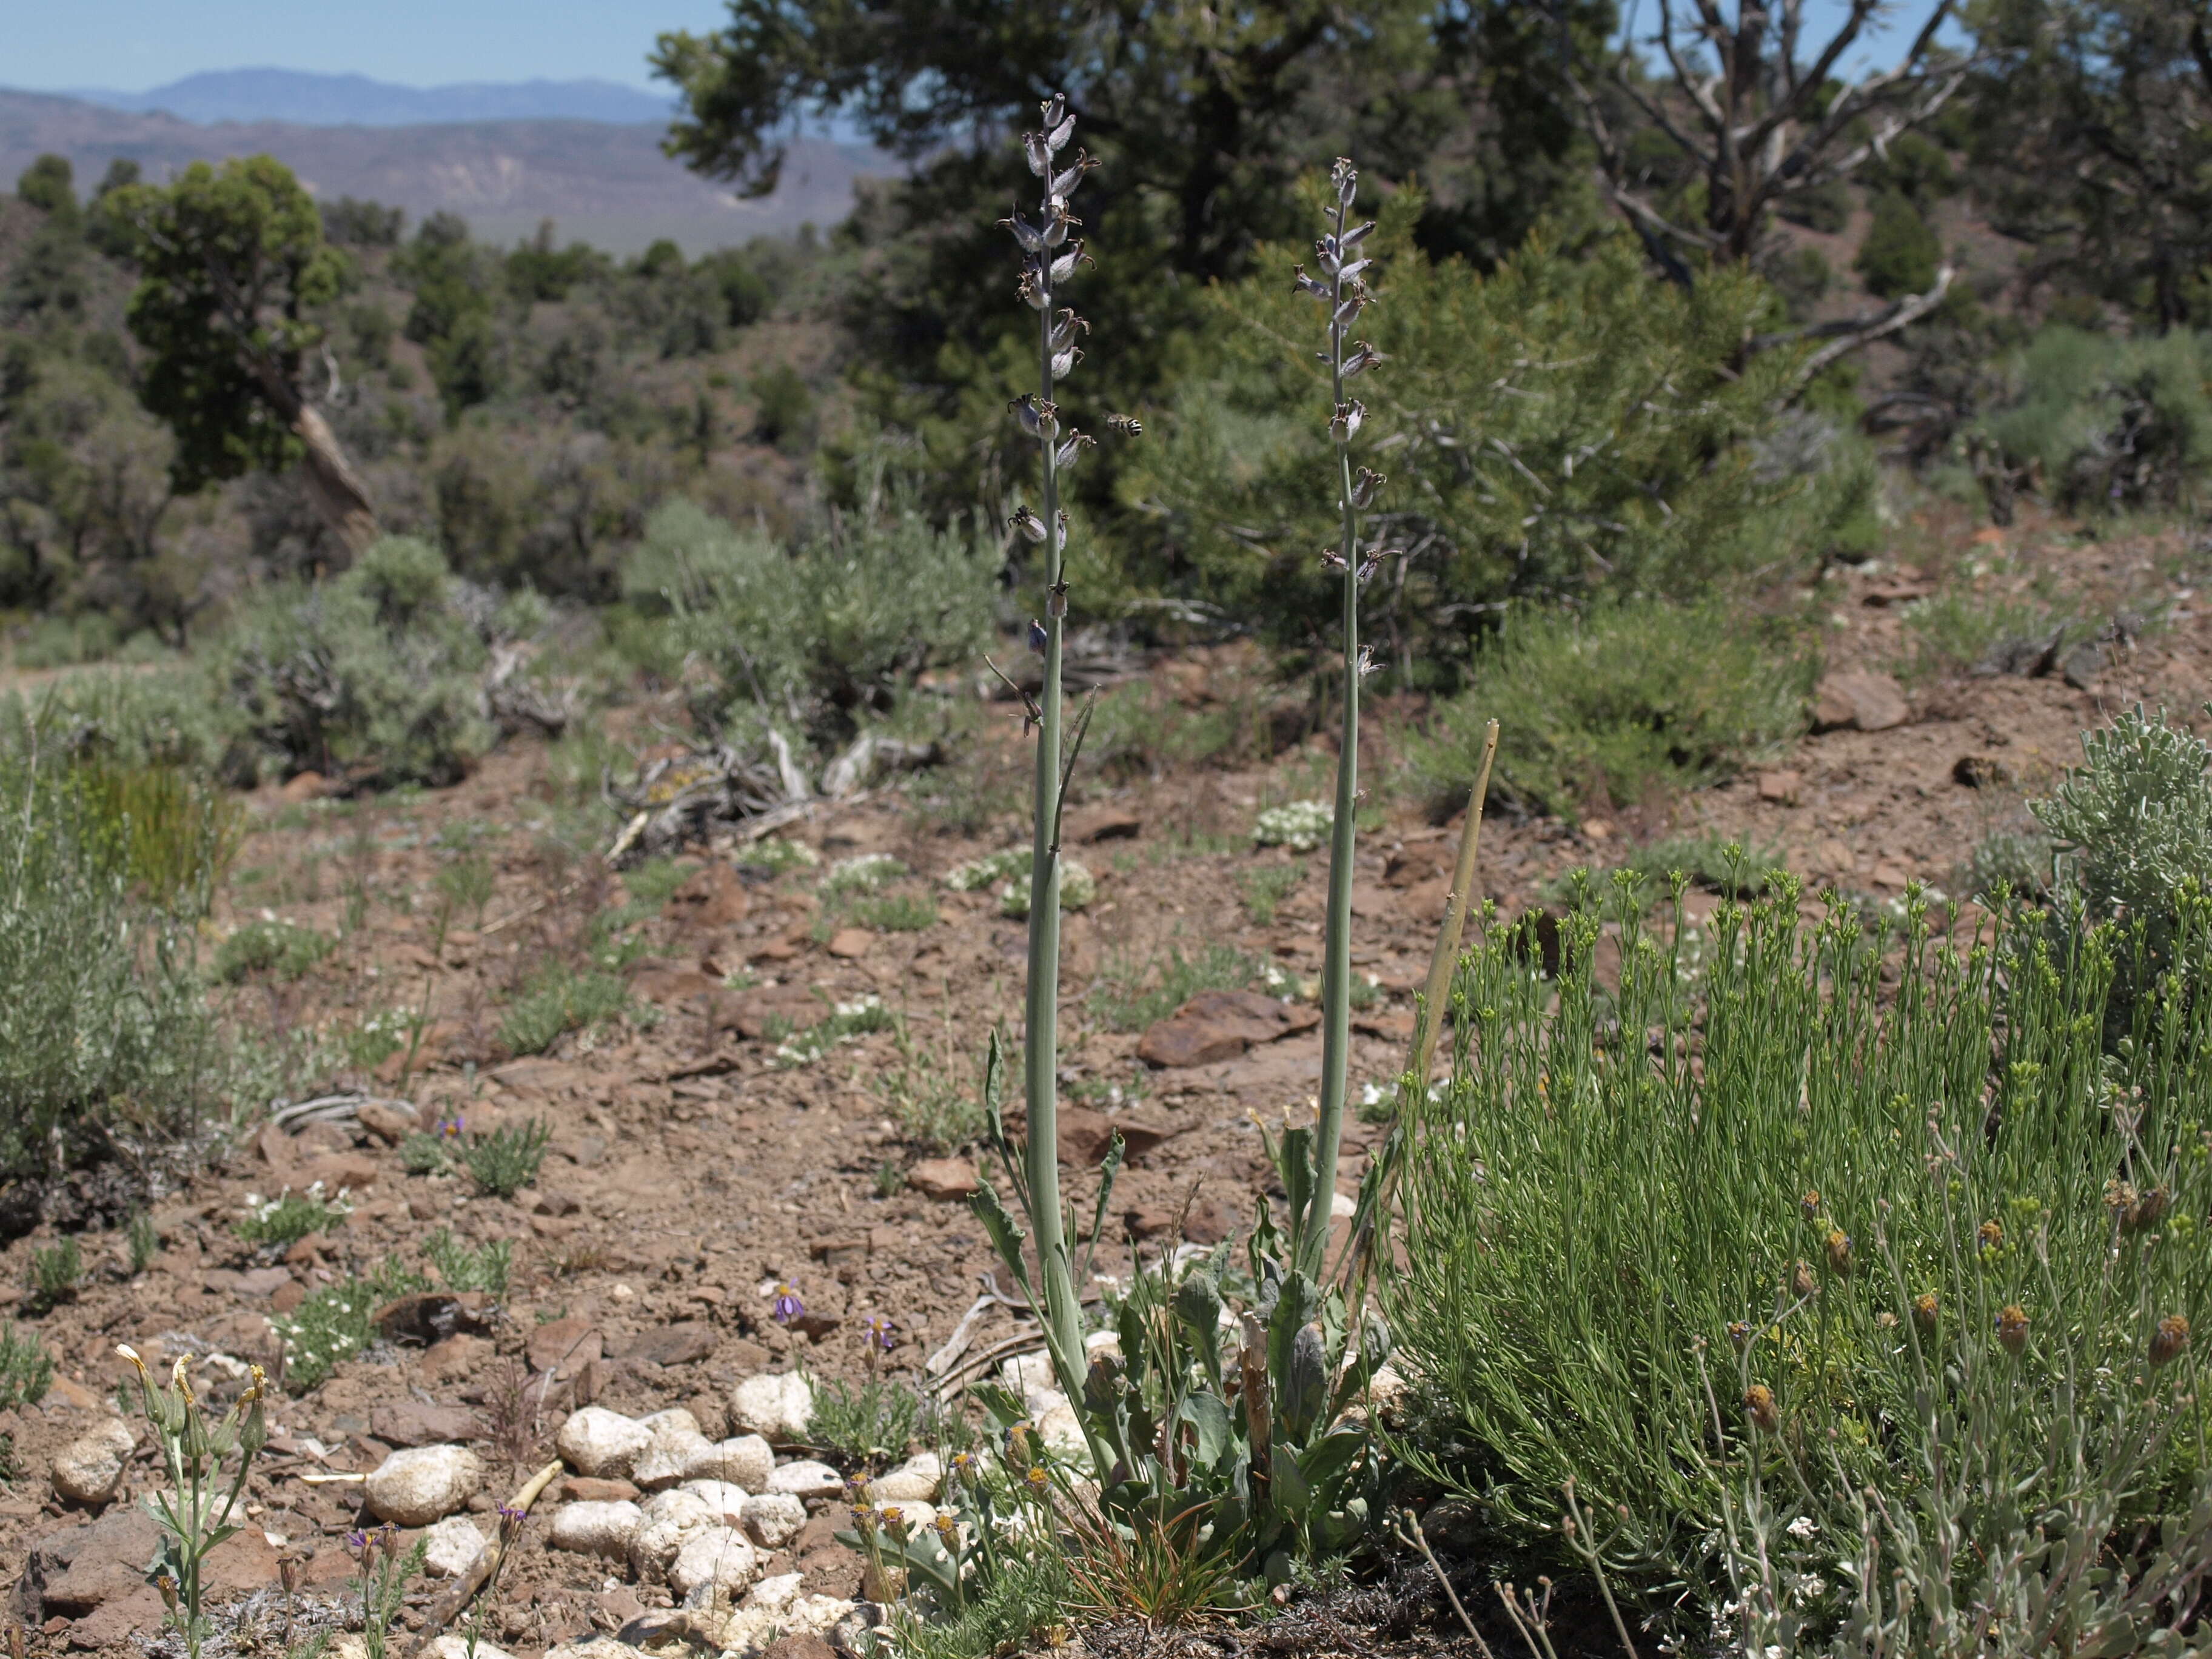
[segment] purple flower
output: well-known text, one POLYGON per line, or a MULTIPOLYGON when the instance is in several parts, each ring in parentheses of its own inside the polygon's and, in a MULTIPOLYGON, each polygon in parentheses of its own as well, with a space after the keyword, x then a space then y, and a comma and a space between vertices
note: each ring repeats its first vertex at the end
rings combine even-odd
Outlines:
POLYGON ((348 1548, 356 1553, 366 1550, 368 1544, 368 1534, 360 1529, 353 1529, 346 1534, 344 1541, 348 1548))
POLYGON ((449 1117, 440 1119, 435 1125, 435 1132, 439 1138, 458 1139, 462 1136, 465 1121, 461 1115, 456 1114, 449 1117))
POLYGON ((864 1340, 868 1346, 886 1353, 890 1352, 896 1346, 896 1328, 893 1321, 885 1316, 871 1314, 861 1322, 864 1340))
POLYGON ((774 1289, 773 1316, 780 1323, 787 1325, 805 1316, 805 1308, 796 1287, 789 1283, 778 1281, 774 1289))

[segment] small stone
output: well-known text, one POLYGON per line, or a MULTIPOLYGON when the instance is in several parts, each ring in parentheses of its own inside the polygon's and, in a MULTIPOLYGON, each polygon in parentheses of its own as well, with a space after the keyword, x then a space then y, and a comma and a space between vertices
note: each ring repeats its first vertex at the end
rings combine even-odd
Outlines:
POLYGON ((803 1499, 787 1492, 766 1492, 747 1498, 742 1510, 742 1522, 748 1534, 764 1548, 778 1549, 795 1537, 806 1523, 806 1513, 803 1499))
POLYGON ((980 1183, 972 1162, 957 1158, 938 1158, 920 1161, 908 1171, 908 1186, 923 1197, 936 1200, 963 1200, 979 1191, 980 1183))
POLYGON ((1823 730, 1850 728, 1864 732, 1877 732, 1904 725, 1911 718, 1899 684, 1890 675, 1863 670, 1844 670, 1823 675, 1815 689, 1814 726, 1823 730))
POLYGON ((1138 1158, 1177 1132, 1179 1126, 1127 1114, 1112 1116, 1089 1109, 1068 1104, 1060 1109, 1058 1120, 1058 1144, 1061 1162, 1073 1165, 1095 1166, 1103 1161, 1115 1133, 1121 1135, 1127 1157, 1138 1158))
POLYGON ((584 1318, 572 1317, 548 1322, 532 1332, 526 1353, 532 1370, 541 1372, 557 1369, 562 1376, 574 1376, 582 1367, 603 1357, 604 1340, 600 1333, 584 1318))
POLYGON ((812 1415, 812 1393, 805 1376, 795 1372, 755 1376, 738 1383, 731 1395, 730 1416, 732 1426, 740 1431, 760 1435, 774 1443, 803 1444, 812 1415))
POLYGON ((1093 844, 1109 840, 1134 838, 1141 833, 1142 819, 1136 812, 1116 807, 1101 807, 1068 815, 1063 841, 1081 844, 1093 844))
POLYGON ((637 1457, 630 1476, 638 1486, 649 1492, 660 1490, 694 1477, 694 1470, 714 1449, 696 1428, 686 1428, 656 1437, 651 1444, 637 1457))
POLYGON ((1803 781, 1802 772, 1790 769, 1778 769, 1760 774, 1757 784, 1758 798, 1763 801, 1784 804, 1795 804, 1803 781))
POLYGON ((640 1495, 639 1489, 632 1483, 625 1480, 571 1476, 561 1482, 560 1497, 566 1502, 607 1502, 635 1501, 640 1495))
POLYGON ((750 1540, 741 1532, 726 1525, 715 1525, 698 1533, 685 1543, 666 1571, 672 1589, 687 1599, 703 1589, 726 1592, 732 1598, 750 1585, 758 1573, 758 1559, 750 1540))
POLYGON ((1064 1456, 1077 1456, 1087 1454, 1087 1447, 1077 1414, 1072 1407, 1064 1401, 1041 1413, 1036 1419, 1037 1433, 1047 1447, 1064 1456))
POLYGON ((642 1523, 640 1505, 630 1502, 586 1501, 568 1504, 556 1512, 548 1540, 552 1548, 617 1559, 626 1559, 630 1544, 642 1523))
POLYGON ((674 1489, 653 1494, 641 1508, 639 1525, 629 1545, 629 1563, 641 1579, 650 1582, 665 1575, 684 1546, 701 1533, 720 1524, 713 1509, 695 1493, 674 1489))
POLYGON ((769 1492, 786 1493, 802 1498, 836 1497, 843 1489, 842 1477, 830 1466, 811 1460, 799 1460, 777 1467, 767 1485, 769 1492))
POLYGON ((357 1120, 362 1127, 387 1144, 396 1145, 422 1128, 420 1118, 413 1106, 404 1101, 378 1101, 365 1102, 358 1109, 357 1120))
POLYGON ((428 1576, 434 1577, 459 1577, 466 1574, 483 1553, 486 1544, 474 1521, 465 1516, 454 1515, 430 1527, 424 1534, 425 1554, 422 1568, 428 1576))
POLYGON ((1155 1067, 1188 1067, 1233 1058, 1256 1044, 1268 1042, 1311 1028, 1320 1022, 1320 1011, 1249 991, 1214 990, 1201 993, 1146 1030, 1137 1048, 1139 1057, 1155 1067))
POLYGON ((599 1478, 627 1478, 639 1458, 652 1444, 653 1434, 639 1422, 612 1411, 595 1406, 584 1407, 568 1417, 556 1437, 556 1449, 579 1474, 599 1478))
POLYGON ((480 1437, 482 1426, 476 1413, 465 1407, 404 1401, 378 1406, 371 1412, 371 1434, 377 1439, 394 1447, 416 1447, 440 1443, 456 1443, 480 1437))
POLYGON ((775 1467, 774 1452, 768 1441, 758 1434, 747 1434, 707 1444, 684 1472, 685 1480, 711 1480, 737 1486, 750 1492, 758 1492, 765 1487, 775 1467))
POLYGON ((729 1482, 713 1480, 686 1480, 681 1489, 700 1498, 726 1525, 737 1526, 742 1524, 744 1504, 750 1500, 750 1495, 742 1487, 729 1482))
POLYGON ((872 945, 874 935, 864 928, 844 928, 837 931, 828 942, 826 948, 831 956, 844 959, 856 959, 866 955, 872 945))
POLYGON ((473 1643, 468 1636, 449 1632, 439 1636, 421 1650, 419 1659, 512 1659, 512 1655, 478 1637, 473 1643))
POLYGON ((934 1501, 943 1481, 942 1462, 935 1453, 923 1451, 869 1484, 870 1496, 877 1502, 934 1501))
POLYGON ((687 1321, 649 1329, 609 1346, 609 1357, 643 1361, 665 1367, 695 1362, 712 1355, 718 1342, 714 1328, 702 1322, 687 1321))
POLYGON ((674 890, 664 907, 663 915, 683 925, 707 930, 727 927, 744 918, 750 908, 749 894, 736 870, 727 864, 715 862, 702 867, 674 890))
POLYGON ((794 1572, 762 1578, 747 1595, 744 1605, 747 1608, 779 1612, 789 1607, 799 1598, 804 1581, 804 1574, 794 1572))
POLYGON ((483 1465, 476 1455, 462 1446, 438 1445, 393 1451, 368 1478, 364 1490, 368 1506, 378 1518, 406 1527, 425 1527, 462 1508, 483 1485, 483 1465))
POLYGON ((586 1639, 561 1644, 546 1651, 543 1659, 640 1659, 640 1650, 610 1637, 596 1636, 586 1639))
POLYGON ((135 1450, 136 1443, 131 1429, 121 1418, 108 1417, 68 1445, 54 1460, 52 1474, 55 1492, 66 1501, 86 1505, 104 1504, 114 1495, 125 1468, 135 1450))

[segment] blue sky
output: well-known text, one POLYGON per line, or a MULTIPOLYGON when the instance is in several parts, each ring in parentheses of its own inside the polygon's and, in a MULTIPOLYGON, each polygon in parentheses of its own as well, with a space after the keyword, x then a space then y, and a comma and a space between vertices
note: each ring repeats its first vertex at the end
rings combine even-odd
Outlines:
POLYGON ((651 88, 645 57, 660 30, 714 28, 727 14, 720 0, 371 0, 365 4, 346 0, 7 0, 0 5, 0 82, 28 89, 94 87, 138 91, 206 70, 265 67, 365 76, 417 87, 460 82, 597 78, 651 88))
MULTIPOLYGON (((710 29, 726 15, 720 0, 21 0, 0 4, 5 84, 33 89, 92 86, 138 91, 204 70, 266 66, 366 76, 416 87, 458 82, 597 77, 646 88, 653 84, 643 61, 657 32, 672 28, 710 29)), ((1933 0, 1898 0, 1887 30, 1847 60, 1847 68, 1881 67, 1895 60, 1933 0)), ((1846 0, 1810 0, 1807 34, 1844 14, 1846 0)), ((1657 19, 1656 0, 1625 0, 1624 13, 1634 3, 1638 33, 1647 34, 1657 19)))

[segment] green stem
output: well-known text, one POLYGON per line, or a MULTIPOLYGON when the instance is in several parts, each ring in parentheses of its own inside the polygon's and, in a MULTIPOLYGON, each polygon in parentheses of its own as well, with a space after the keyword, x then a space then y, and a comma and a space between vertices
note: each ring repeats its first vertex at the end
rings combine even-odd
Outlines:
MULTIPOLYGON (((1350 921, 1358 787, 1358 550, 1349 436, 1337 443, 1341 510, 1343 701, 1328 890, 1323 957, 1322 1085, 1314 1144, 1315 1182, 1310 1213, 1300 1237, 1299 1267, 1316 1281, 1322 1273, 1334 1203, 1340 1133, 1347 1091, 1349 1040, 1350 921)), ((1345 295, 1342 276, 1333 278, 1331 332, 1333 410, 1344 404, 1344 325, 1334 318, 1345 295)), ((1335 227, 1340 240, 1345 228, 1346 208, 1340 197, 1335 227)))
MULTIPOLYGON (((1060 936, 1057 829, 1063 706, 1061 679, 1064 619, 1059 591, 1063 577, 1063 534, 1059 518, 1055 458, 1057 428, 1047 428, 1041 438, 1043 517, 1047 528, 1045 642, 1036 769, 1024 1056, 1027 1127, 1025 1170, 1044 1305, 1060 1352, 1072 1357, 1082 1352, 1079 1308, 1068 1257, 1058 1176, 1056 1093, 1057 982, 1060 936)), ((1051 334, 1053 313, 1048 254, 1039 276, 1043 290, 1039 335, 1041 401, 1050 404, 1053 390, 1051 334)), ((1078 1399, 1082 1378, 1061 1376, 1062 1389, 1078 1399)))

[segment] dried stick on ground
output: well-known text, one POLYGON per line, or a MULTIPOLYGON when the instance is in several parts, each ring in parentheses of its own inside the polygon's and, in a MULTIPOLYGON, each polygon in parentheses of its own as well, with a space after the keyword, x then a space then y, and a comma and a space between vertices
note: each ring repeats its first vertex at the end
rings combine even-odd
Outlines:
MULTIPOLYGON (((427 1610, 422 1626, 409 1651, 409 1659, 416 1659, 467 1607, 499 1567, 505 1543, 505 1529, 490 1540, 469 1571, 451 1582, 427 1610)), ((526 1513, 564 1467, 557 1459, 544 1467, 515 1493, 507 1508, 526 1513)))

